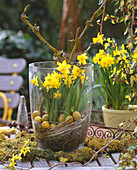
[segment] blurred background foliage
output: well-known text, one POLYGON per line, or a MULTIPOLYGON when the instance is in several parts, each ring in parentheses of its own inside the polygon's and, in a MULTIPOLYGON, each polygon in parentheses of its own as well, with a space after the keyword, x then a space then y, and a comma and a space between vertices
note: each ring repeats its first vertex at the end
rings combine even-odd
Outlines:
MULTIPOLYGON (((40 27, 40 32, 47 41, 56 48, 61 48, 61 45, 59 43, 60 32, 62 20, 63 6, 63 0, 11 0, 0 0, 0 55, 5 57, 12 58, 25 58, 27 62, 27 67, 22 74, 24 78, 24 91, 27 101, 28 105, 27 106, 29 111, 28 82, 28 64, 35 61, 52 60, 52 52, 44 45, 38 39, 29 27, 21 21, 20 17, 26 5, 31 4, 27 13, 29 17, 28 19, 32 24, 37 23, 40 27)), ((69 47, 67 45, 69 38, 74 38, 75 34, 75 31, 73 27, 77 21, 77 26, 83 29, 86 21, 90 18, 95 10, 99 7, 97 0, 70 0, 73 4, 70 3, 70 8, 68 12, 67 24, 65 21, 65 31, 68 31, 67 37, 65 34, 65 46, 63 48, 66 52, 70 50, 73 44, 69 47), (77 16, 75 21, 74 13, 77 16), (74 18, 74 24, 72 21, 74 18)), ((118 42, 122 42, 123 38, 122 24, 117 24, 113 25, 108 19, 103 25, 103 32, 106 37, 115 37, 118 42)), ((95 21, 93 25, 87 32, 84 37, 81 48, 86 49, 93 37, 95 37, 99 31, 99 26, 95 21)), ((93 107, 96 109, 100 109, 102 104, 101 103, 102 100, 96 95, 93 95, 93 107)), ((106 10, 109 14, 113 14, 114 8, 113 3, 109 2, 106 10)), ((96 46, 90 50, 88 55, 90 56, 89 62, 91 61, 93 56, 98 49, 96 46)))

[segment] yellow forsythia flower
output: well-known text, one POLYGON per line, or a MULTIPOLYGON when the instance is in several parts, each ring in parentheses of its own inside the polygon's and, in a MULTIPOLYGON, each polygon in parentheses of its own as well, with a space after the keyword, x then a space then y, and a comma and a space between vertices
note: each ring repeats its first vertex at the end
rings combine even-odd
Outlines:
POLYGON ((103 38, 104 34, 100 35, 100 32, 99 34, 98 32, 97 37, 93 38, 93 43, 99 43, 103 44, 103 38))

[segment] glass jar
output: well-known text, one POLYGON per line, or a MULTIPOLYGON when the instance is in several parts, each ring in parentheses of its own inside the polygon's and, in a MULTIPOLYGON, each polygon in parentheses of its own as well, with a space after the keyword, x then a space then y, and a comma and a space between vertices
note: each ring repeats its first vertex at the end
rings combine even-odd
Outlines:
POLYGON ((91 107, 92 86, 93 78, 93 64, 87 64, 84 66, 79 66, 78 63, 73 63, 70 65, 66 64, 66 68, 63 68, 62 65, 54 61, 48 61, 46 62, 37 62, 29 64, 29 82, 30 100, 30 104, 32 119, 33 126, 38 148, 45 149, 50 149, 56 151, 62 150, 68 152, 83 146, 85 139, 87 135, 88 127, 90 121, 91 107))

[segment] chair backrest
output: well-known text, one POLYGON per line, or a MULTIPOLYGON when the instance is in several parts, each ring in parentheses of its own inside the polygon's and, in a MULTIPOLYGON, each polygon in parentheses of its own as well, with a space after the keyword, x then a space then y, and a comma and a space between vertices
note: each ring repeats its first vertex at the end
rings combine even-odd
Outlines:
MULTIPOLYGON (((6 96, 8 103, 8 108, 16 108, 18 106, 19 102, 20 95, 16 92, 22 87, 23 82, 23 78, 19 75, 17 74, 22 72, 26 66, 26 60, 22 58, 13 59, 5 58, 0 56, 0 90, 2 93, 3 91, 6 96)), ((2 97, 0 95, 0 108, 4 108, 5 103, 4 102, 2 97)), ((8 119, 9 121, 11 116, 11 114, 8 119)))

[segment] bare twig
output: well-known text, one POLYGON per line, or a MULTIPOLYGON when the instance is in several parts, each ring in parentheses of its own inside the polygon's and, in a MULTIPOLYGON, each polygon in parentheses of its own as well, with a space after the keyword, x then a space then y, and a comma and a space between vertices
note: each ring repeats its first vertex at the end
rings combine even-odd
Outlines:
POLYGON ((107 0, 105 0, 103 7, 103 11, 101 23, 100 28, 100 34, 102 35, 103 22, 105 13, 105 9, 107 0))
POLYGON ((34 24, 34 26, 31 24, 30 23, 27 19, 28 18, 26 14, 27 10, 30 5, 29 5, 25 7, 24 11, 21 15, 21 17, 22 21, 28 25, 37 36, 40 40, 50 48, 55 54, 54 55, 59 58, 60 56, 65 60, 68 62, 68 60, 64 57, 62 49, 61 51, 59 51, 52 46, 43 38, 39 32, 39 26, 36 25, 38 24, 34 24))
POLYGON ((76 40, 75 38, 75 43, 71 53, 70 56, 68 63, 69 62, 70 63, 77 48, 82 38, 89 27, 91 27, 94 20, 97 16, 100 10, 100 9, 105 5, 103 4, 107 2, 107 0, 104 1, 106 2, 103 3, 102 4, 97 10, 98 11, 95 11, 90 20, 87 21, 85 27, 80 35, 76 40))
POLYGON ((115 140, 119 138, 123 132, 129 128, 135 121, 136 119, 137 121, 137 116, 132 122, 121 131, 121 133, 120 133, 112 140, 99 150, 96 152, 88 162, 84 164, 85 166, 93 160, 98 153, 104 149, 111 143, 115 140))
POLYGON ((91 41, 88 47, 84 52, 87 53, 93 45, 100 45, 101 43, 96 42, 98 43, 92 43, 91 41))
POLYGON ((130 43, 134 42, 133 41, 134 35, 133 34, 133 30, 134 20, 135 10, 134 12, 135 8, 134 10, 135 6, 135 0, 133 0, 133 4, 132 15, 131 28, 131 32, 130 43))
POLYGON ((62 163, 58 163, 49 168, 49 170, 50 170, 59 165, 67 164, 71 165, 69 164, 79 164, 83 165, 79 162, 66 162, 62 163))

